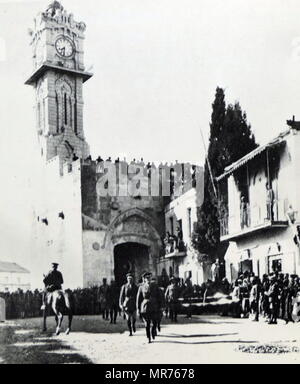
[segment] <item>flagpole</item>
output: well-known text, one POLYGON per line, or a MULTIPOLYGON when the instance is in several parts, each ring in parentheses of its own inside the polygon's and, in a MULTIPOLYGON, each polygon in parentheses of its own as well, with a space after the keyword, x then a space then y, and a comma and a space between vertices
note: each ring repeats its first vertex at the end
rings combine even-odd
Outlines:
POLYGON ((217 199, 217 191, 215 185, 214 180, 210 163, 208 156, 207 148, 206 147, 204 138, 202 130, 200 125, 200 130, 203 144, 205 152, 205 159, 207 163, 211 180, 212 183, 215 196, 217 199))

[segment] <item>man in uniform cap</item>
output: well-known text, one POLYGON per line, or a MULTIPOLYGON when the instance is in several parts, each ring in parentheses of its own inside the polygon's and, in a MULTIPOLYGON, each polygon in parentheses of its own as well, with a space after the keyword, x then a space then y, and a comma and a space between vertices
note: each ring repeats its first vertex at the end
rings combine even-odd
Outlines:
POLYGON ((170 279, 170 283, 166 290, 165 295, 166 304, 167 304, 169 311, 171 321, 177 322, 177 315, 179 304, 179 300, 180 290, 177 283, 177 279, 175 277, 171 277, 170 279))
POLYGON ((110 312, 110 323, 112 324, 116 324, 117 315, 119 310, 119 300, 120 292, 119 288, 114 280, 112 280, 110 286, 109 285, 108 300, 108 304, 110 312))
POLYGON ((103 284, 99 287, 98 294, 98 300, 100 304, 100 310, 102 314, 102 318, 106 320, 108 320, 109 314, 109 287, 107 283, 107 279, 105 278, 103 278, 103 284))
POLYGON ((144 282, 139 287, 136 301, 136 305, 138 313, 140 313, 144 322, 146 330, 146 334, 150 344, 151 342, 151 336, 154 341, 156 336, 157 326, 159 323, 160 316, 162 305, 162 296, 160 290, 156 282, 151 282, 151 272, 146 272, 142 275, 144 282), (151 321, 152 323, 152 330, 151 327, 151 321))
POLYGON ((132 336, 136 331, 135 322, 136 324, 136 299, 138 288, 134 282, 133 274, 127 273, 126 277, 128 282, 122 286, 119 299, 119 306, 124 312, 126 316, 129 332, 129 336, 132 336))
POLYGON ((276 276, 275 274, 271 274, 270 277, 270 285, 269 290, 265 293, 269 298, 270 317, 268 323, 269 324, 277 324, 277 320, 279 307, 279 289, 276 276))
POLYGON ((48 294, 53 292, 57 290, 61 290, 62 288, 62 284, 64 283, 62 274, 61 272, 57 270, 59 264, 55 262, 52 263, 52 268, 51 270, 46 276, 44 275, 43 283, 45 284, 45 289, 43 295, 43 304, 41 308, 41 310, 45 310, 46 306, 46 298, 48 294))

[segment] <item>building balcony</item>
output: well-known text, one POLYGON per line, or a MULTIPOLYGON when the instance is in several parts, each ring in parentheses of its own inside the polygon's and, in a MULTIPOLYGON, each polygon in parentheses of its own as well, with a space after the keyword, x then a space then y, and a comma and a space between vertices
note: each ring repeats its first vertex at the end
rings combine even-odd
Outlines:
POLYGON ((279 204, 275 203, 271 211, 269 207, 265 208, 266 214, 260 214, 263 211, 262 207, 252 206, 250 204, 246 204, 244 208, 239 215, 228 215, 228 213, 223 213, 220 218, 220 241, 235 241, 241 238, 263 231, 288 227, 288 221, 283 214, 280 214, 279 204))
POLYGON ((165 258, 178 258, 185 257, 187 255, 186 251, 180 251, 177 249, 174 250, 174 251, 168 254, 165 254, 165 258))
POLYGON ((179 240, 176 238, 173 239, 172 236, 167 242, 165 239, 165 252, 164 257, 167 258, 176 258, 185 257, 187 254, 187 250, 186 246, 182 240, 179 240))

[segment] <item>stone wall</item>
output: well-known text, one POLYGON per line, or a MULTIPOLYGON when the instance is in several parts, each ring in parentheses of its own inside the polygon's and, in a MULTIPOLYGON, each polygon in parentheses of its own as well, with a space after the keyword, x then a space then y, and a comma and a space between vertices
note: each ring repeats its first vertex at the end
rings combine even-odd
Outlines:
MULTIPOLYGON (((82 168, 82 201, 84 265, 83 264, 85 286, 89 286, 100 283, 104 277, 110 280, 114 279, 114 250, 117 245, 128 243, 135 243, 144 245, 149 248, 149 268, 156 275, 156 261, 160 254, 162 249, 162 243, 161 239, 164 234, 164 209, 165 199, 158 196, 154 197, 150 196, 104 196, 100 195, 97 186, 103 175, 97 172, 97 166, 96 162, 90 161, 84 161, 82 168)), ((118 188, 124 188, 124 181, 118 183, 118 188)))
POLYGON ((33 222, 33 243, 31 255, 31 273, 32 281, 31 288, 43 288, 43 274, 47 273, 51 266, 51 262, 56 262, 60 264, 59 268, 63 274, 65 282, 64 288, 75 288, 83 286, 82 237, 81 196, 81 166, 79 160, 72 163, 72 170, 67 163, 63 171, 63 176, 59 172, 59 158, 55 157, 40 169, 41 174, 36 176, 37 185, 35 185, 36 195, 33 222))

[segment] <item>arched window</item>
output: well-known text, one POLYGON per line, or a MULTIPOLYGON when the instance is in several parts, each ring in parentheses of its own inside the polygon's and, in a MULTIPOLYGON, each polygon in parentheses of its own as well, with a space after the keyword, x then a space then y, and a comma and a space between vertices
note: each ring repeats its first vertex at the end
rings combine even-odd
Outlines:
POLYGON ((67 96, 65 92, 64 97, 64 117, 65 125, 69 124, 68 123, 67 107, 67 96))
POLYGON ((69 124, 72 128, 73 126, 73 111, 72 100, 69 96, 68 100, 69 114, 69 124))
POLYGON ((77 121, 77 102, 75 99, 74 108, 74 131, 76 135, 78 134, 77 121))
POLYGON ((56 93, 56 132, 58 133, 60 132, 59 121, 59 105, 58 96, 56 93))

